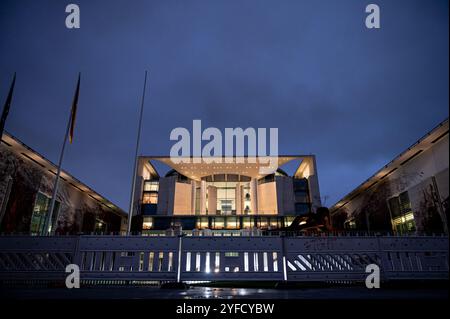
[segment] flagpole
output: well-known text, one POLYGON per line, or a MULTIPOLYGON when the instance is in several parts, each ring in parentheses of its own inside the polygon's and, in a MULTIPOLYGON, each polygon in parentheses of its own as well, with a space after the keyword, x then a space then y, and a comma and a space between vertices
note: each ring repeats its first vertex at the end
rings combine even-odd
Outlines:
POLYGON ((142 121, 144 106, 146 88, 147 76, 147 71, 145 71, 144 84, 142 96, 138 128, 136 144, 133 173, 130 200, 129 212, 128 216, 127 235, 129 235, 131 231, 131 225, 134 205, 135 189, 137 171, 138 159, 138 155, 140 140, 142 121))
MULTIPOLYGON (((58 167, 55 179, 54 184, 51 201, 47 220, 44 231, 49 235, 56 230, 52 228, 52 218, 55 205, 61 171, 62 164, 64 156, 65 148, 67 140, 69 136, 72 121, 73 113, 73 104, 72 107, 67 124, 66 132, 62 146, 60 155, 58 163, 58 167)), ((80 74, 79 72, 78 81, 78 86, 80 79, 80 74)), ((57 222, 57 217, 55 221, 57 222)), ((58 225, 55 225, 55 229, 56 227, 58 225)))
POLYGON ((5 102, 0 120, 0 142, 3 135, 4 129, 9 112, 10 107, 11 105, 16 79, 16 73, 15 71, 13 78, 7 97, 6 101, 5 102))

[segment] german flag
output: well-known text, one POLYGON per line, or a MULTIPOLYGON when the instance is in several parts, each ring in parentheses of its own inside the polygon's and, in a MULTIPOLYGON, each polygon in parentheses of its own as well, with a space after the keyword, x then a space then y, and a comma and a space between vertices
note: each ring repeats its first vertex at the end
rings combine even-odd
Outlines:
POLYGON ((79 72, 78 79, 76 89, 72 105, 71 112, 71 120, 69 138, 69 142, 72 143, 73 139, 74 130, 76 115, 78 102, 80 87, 80 74, 79 72))
POLYGON ((3 134, 4 129, 7 117, 8 116, 12 100, 13 94, 16 78, 16 74, 15 72, 13 78, 8 95, 5 102, 0 120, 0 141, 3 134))

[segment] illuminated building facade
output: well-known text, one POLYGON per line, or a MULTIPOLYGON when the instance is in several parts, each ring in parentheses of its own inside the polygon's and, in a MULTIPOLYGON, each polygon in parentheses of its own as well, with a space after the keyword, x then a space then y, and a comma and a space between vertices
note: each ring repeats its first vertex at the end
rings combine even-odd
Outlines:
POLYGON ((281 156, 277 158, 278 168, 274 168, 271 173, 261 173, 267 164, 266 158, 251 158, 241 157, 209 159, 199 158, 190 158, 180 163, 176 163, 169 157, 156 157, 146 156, 140 157, 136 188, 135 207, 136 215, 133 219, 133 231, 152 233, 180 226, 184 230, 210 230, 216 232, 231 232, 246 229, 276 229, 288 226, 296 216, 309 214, 316 211, 321 205, 317 172, 314 155, 306 156, 281 156), (289 176, 281 167, 291 161, 298 161, 299 164, 293 176, 289 176), (157 161, 172 168, 164 176, 160 176, 153 165, 157 161))
POLYGON ((393 232, 397 234, 417 234, 448 233, 449 209, 449 123, 446 119, 411 146, 386 165, 330 208, 334 229, 357 230, 384 231, 393 232))
MULTIPOLYGON (((4 132, 0 146, 0 233, 15 233, 37 235, 46 234, 45 225, 47 220, 57 167, 43 156, 23 143, 18 138, 4 132)), ((52 228, 58 234, 85 234, 98 233, 108 234, 126 231, 127 215, 124 211, 67 172, 63 170, 60 178, 55 207, 52 216, 52 228)))

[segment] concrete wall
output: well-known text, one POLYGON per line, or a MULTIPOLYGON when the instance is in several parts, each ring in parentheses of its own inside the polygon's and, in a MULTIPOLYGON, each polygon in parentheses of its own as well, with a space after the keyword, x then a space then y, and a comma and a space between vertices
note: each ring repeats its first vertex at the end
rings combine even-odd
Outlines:
POLYGON ((173 214, 176 215, 187 215, 191 214, 191 208, 192 204, 191 201, 192 197, 191 195, 192 187, 190 183, 181 183, 177 182, 176 184, 175 182, 174 207, 173 214))
POLYGON ((257 188, 258 214, 262 215, 265 214, 274 215, 278 214, 277 191, 277 187, 276 182, 269 182, 267 183, 259 184, 257 188))
POLYGON ((157 215, 173 215, 174 207, 175 194, 175 190, 176 176, 171 176, 169 177, 164 177, 160 178, 159 183, 158 201, 157 208, 157 215))
POLYGON ((209 186, 207 187, 208 197, 208 213, 209 215, 218 213, 217 212, 217 187, 213 186, 209 186))
POLYGON ((292 177, 280 176, 276 176, 275 180, 276 184, 276 192, 278 208, 278 215, 287 215, 291 214, 291 215, 295 213, 295 206, 294 204, 295 200, 293 188, 293 181, 292 177))

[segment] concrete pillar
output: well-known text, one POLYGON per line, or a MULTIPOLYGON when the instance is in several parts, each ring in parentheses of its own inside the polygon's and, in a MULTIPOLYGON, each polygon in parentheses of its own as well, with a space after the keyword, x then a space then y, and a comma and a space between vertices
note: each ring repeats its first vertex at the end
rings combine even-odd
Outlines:
POLYGON ((236 214, 238 215, 242 214, 242 200, 241 185, 239 181, 237 184, 236 182, 235 195, 235 200, 236 214))
POLYGON ((312 206, 313 211, 315 211, 322 206, 320 195, 319 183, 317 170, 316 159, 313 155, 310 161, 311 169, 311 174, 308 178, 309 189, 312 206))
POLYGON ((252 178, 250 182, 250 193, 251 199, 250 197, 251 203, 251 210, 252 214, 257 214, 258 212, 258 193, 257 195, 258 182, 256 178, 252 178))
POLYGON ((215 215, 217 212, 217 189, 215 186, 211 186, 211 185, 207 187, 208 193, 208 215, 215 215))
POLYGON ((191 184, 192 189, 191 194, 191 214, 194 215, 195 215, 195 211, 196 197, 196 181, 193 181, 192 179, 191 184))
POLYGON ((206 215, 206 193, 207 195, 206 181, 202 180, 200 183, 200 215, 206 215))

